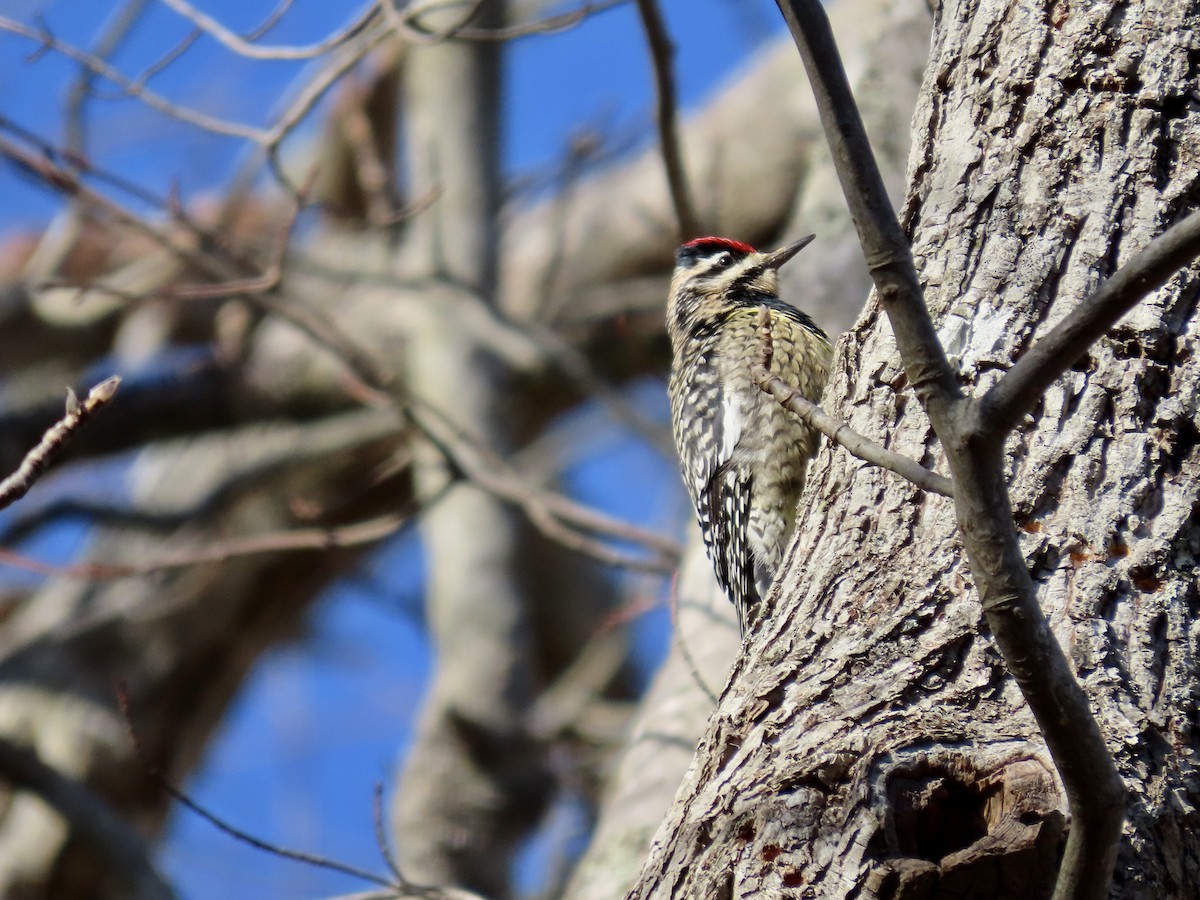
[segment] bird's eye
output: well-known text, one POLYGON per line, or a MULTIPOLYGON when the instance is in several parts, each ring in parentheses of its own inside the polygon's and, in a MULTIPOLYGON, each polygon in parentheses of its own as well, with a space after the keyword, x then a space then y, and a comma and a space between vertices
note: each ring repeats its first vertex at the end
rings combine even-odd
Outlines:
POLYGON ((733 262, 733 256, 726 252, 716 258, 716 265, 721 268, 728 268, 733 262))

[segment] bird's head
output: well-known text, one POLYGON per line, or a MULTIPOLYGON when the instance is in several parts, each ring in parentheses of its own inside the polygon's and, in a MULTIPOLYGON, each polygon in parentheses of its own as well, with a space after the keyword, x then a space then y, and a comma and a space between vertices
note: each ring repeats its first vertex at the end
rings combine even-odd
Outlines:
POLYGON ((713 304, 734 303, 766 294, 776 296, 778 292, 778 269, 812 240, 814 236, 810 235, 770 253, 761 252, 744 242, 726 238, 709 236, 689 241, 678 248, 668 307, 668 325, 672 328, 686 327, 685 323, 703 315, 706 310, 717 311, 713 304))

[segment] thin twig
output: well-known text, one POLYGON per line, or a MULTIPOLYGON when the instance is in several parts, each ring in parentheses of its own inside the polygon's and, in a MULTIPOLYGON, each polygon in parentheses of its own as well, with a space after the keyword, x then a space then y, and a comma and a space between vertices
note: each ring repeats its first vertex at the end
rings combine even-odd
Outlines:
MULTIPOLYGON (((84 199, 93 206, 147 237, 192 266, 219 279, 237 278, 237 265, 196 250, 186 241, 162 227, 151 224, 110 198, 92 189, 68 169, 56 164, 54 160, 33 154, 0 136, 0 153, 44 182, 70 196, 84 199)), ((362 396, 377 396, 381 403, 390 402, 387 393, 393 386, 394 377, 381 361, 343 332, 333 320, 318 311, 297 303, 284 303, 266 292, 244 295, 249 301, 291 323, 319 344, 331 350, 347 367, 351 376, 360 382, 362 396)))
POLYGON ((410 516, 391 514, 343 526, 284 530, 211 542, 197 548, 182 550, 142 562, 128 563, 87 562, 65 565, 45 563, 0 547, 0 564, 40 574, 90 580, 108 580, 149 575, 198 565, 224 562, 234 559, 270 553, 291 552, 352 547, 377 542, 397 533, 410 521, 410 516))
MULTIPOLYGON (((155 61, 141 71, 133 83, 140 88, 144 87, 151 79, 167 69, 198 41, 203 34, 202 29, 194 28, 174 45, 155 61)), ((123 92, 121 95, 108 97, 105 99, 122 99, 126 96, 123 92)))
POLYGON ((39 443, 27 453, 15 472, 0 482, 0 510, 8 507, 25 495, 40 476, 84 425, 115 396, 121 380, 118 376, 113 376, 93 387, 83 402, 79 402, 73 391, 68 390, 68 394, 65 415, 45 432, 39 443))
MULTIPOLYGON (((422 4, 414 4, 409 6, 400 22, 400 30, 409 40, 419 44, 431 45, 443 42, 453 37, 475 19, 488 0, 472 0, 465 11, 454 21, 442 27, 434 29, 423 26, 420 21, 420 17, 426 14, 458 3, 445 3, 440 0, 428 0, 422 4)), ((381 0, 389 5, 395 0, 381 0)))
POLYGON ((336 82, 366 56, 371 50, 389 37, 389 32, 383 28, 369 29, 353 40, 338 47, 327 62, 324 68, 302 86, 295 99, 270 128, 261 134, 260 144, 273 150, 309 112, 331 87, 336 82))
POLYGON ((761 345, 759 362, 751 367, 752 378, 760 389, 772 396, 783 406, 858 458, 896 473, 925 490, 949 497, 953 497, 953 487, 950 480, 926 469, 910 458, 890 451, 851 429, 848 424, 832 417, 770 371, 773 354, 773 339, 770 310, 765 305, 759 309, 758 323, 761 345))
POLYGON ((215 299, 264 293, 274 290, 281 283, 284 273, 284 262, 295 224, 304 206, 305 200, 318 172, 314 166, 299 193, 293 196, 291 207, 278 232, 269 262, 260 275, 248 278, 228 280, 217 284, 181 286, 166 292, 169 296, 181 299, 215 299))
POLYGON ((376 844, 387 867, 397 882, 403 883, 405 880, 400 870, 393 854, 384 821, 383 808, 383 784, 377 781, 374 786, 372 808, 372 812, 375 834, 376 844))
POLYGON ((949 478, 928 470, 910 457, 891 451, 856 432, 845 422, 837 419, 825 412, 822 408, 803 397, 798 391, 760 365, 751 366, 752 377, 759 388, 776 399, 780 404, 859 459, 899 475, 925 491, 947 497, 954 497, 953 484, 949 478))
POLYGON ((1011 430, 1051 384, 1083 355, 1090 346, 1152 291, 1159 287, 1200 254, 1200 211, 1196 211, 1168 229, 1135 254, 1128 262, 1102 283, 1044 337, 1040 339, 987 393, 980 402, 979 437, 985 440, 1011 430))
MULTIPOLYGON (((87 156, 87 143, 85 113, 86 101, 90 97, 94 73, 85 67, 81 67, 68 92, 65 102, 65 141, 68 152, 80 160, 87 156)), ((149 0, 129 0, 114 13, 106 23, 91 52, 95 58, 106 61, 112 56, 142 16, 149 0)))
POLYGON ((54 50, 121 88, 127 96, 135 98, 159 112, 212 133, 249 140, 266 149, 277 179, 292 192, 296 191, 278 164, 277 152, 279 143, 302 121, 331 86, 391 33, 386 29, 361 29, 351 38, 335 47, 325 67, 306 81, 291 104, 268 128, 261 128, 211 115, 176 103, 146 87, 144 79, 131 79, 102 60, 43 29, 39 30, 9 18, 0 16, 0 29, 37 42, 41 51, 54 50))
POLYGON ((58 165, 58 169, 49 173, 52 177, 46 179, 51 186, 72 194, 65 186, 70 180, 62 181, 59 174, 76 171, 125 193, 144 204, 166 212, 206 242, 216 244, 221 243, 220 235, 201 226, 169 198, 160 196, 143 185, 97 165, 92 160, 75 156, 69 149, 56 147, 17 123, 0 114, 0 129, 9 132, 39 151, 45 159, 39 163, 32 162, 33 157, 12 157, 8 150, 17 148, 6 141, 0 152, 11 157, 17 165, 29 169, 35 177, 46 178, 46 164, 58 165))
POLYGON ((672 621, 672 634, 680 655, 688 669, 693 682, 710 701, 715 708, 719 702, 717 694, 705 681, 691 652, 690 647, 683 633, 681 617, 679 613, 678 600, 678 575, 673 580, 670 598, 670 610, 672 621))
POLYGON ((258 128, 219 118, 175 103, 130 79, 107 63, 43 30, 36 29, 6 17, 0 17, 0 29, 38 43, 40 50, 53 50, 89 69, 95 74, 113 83, 155 110, 213 133, 248 139, 260 143, 266 143, 270 133, 258 128))
POLYGON ((292 7, 294 0, 281 0, 277 7, 253 30, 242 35, 243 40, 256 41, 272 30, 292 7))
POLYGON ((661 150, 671 197, 682 241, 701 234, 700 223, 691 198, 676 119, 676 93, 672 64, 673 48, 660 11, 655 0, 637 0, 638 6, 650 51, 655 75, 658 126, 661 150))
POLYGON ((164 791, 181 804, 226 834, 240 842, 273 855, 333 871, 389 888, 398 886, 374 873, 315 854, 292 850, 261 839, 231 824, 203 806, 170 781, 152 761, 142 746, 132 722, 127 687, 122 683, 117 690, 118 705, 136 754, 143 766, 164 791))

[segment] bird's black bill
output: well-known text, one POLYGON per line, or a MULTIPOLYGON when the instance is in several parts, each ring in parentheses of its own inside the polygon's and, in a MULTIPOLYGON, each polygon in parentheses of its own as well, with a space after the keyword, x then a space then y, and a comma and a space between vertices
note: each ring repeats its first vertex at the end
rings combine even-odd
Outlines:
POLYGON ((778 269, 791 259, 815 238, 815 234, 810 234, 791 244, 777 250, 770 254, 762 263, 762 269, 778 269))

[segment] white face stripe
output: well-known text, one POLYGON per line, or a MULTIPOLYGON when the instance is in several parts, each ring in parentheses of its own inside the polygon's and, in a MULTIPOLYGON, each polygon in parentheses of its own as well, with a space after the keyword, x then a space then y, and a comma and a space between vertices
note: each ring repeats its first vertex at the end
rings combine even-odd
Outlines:
MULTIPOLYGON (((686 284, 699 293, 710 296, 718 296, 733 284, 761 265, 766 254, 756 252, 736 261, 726 269, 716 264, 721 255, 719 252, 697 260, 695 265, 681 271, 681 281, 673 284, 673 290, 686 284)), ((756 288, 770 292, 777 290, 777 282, 774 271, 764 270, 750 283, 756 288)))
POLYGON ((733 281, 760 262, 762 255, 758 253, 750 254, 727 267, 720 266, 716 262, 724 255, 734 255, 729 251, 724 251, 697 259, 694 265, 688 268, 691 277, 710 278, 719 277, 721 281, 733 281))

